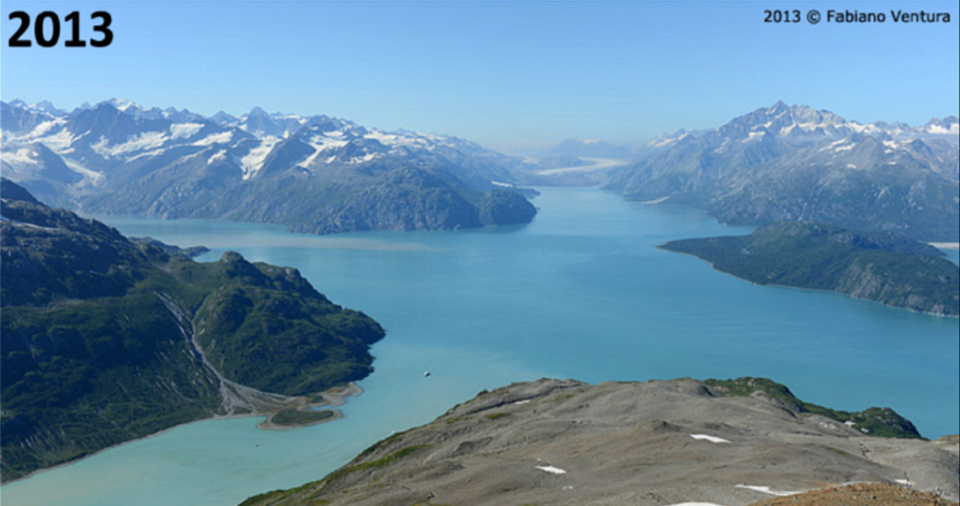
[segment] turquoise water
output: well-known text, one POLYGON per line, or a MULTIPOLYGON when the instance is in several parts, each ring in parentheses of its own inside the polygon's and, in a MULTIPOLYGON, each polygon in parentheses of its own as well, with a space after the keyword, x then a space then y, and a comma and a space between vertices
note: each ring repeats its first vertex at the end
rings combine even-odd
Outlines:
POLYGON ((767 376, 787 384, 803 399, 846 410, 890 405, 915 422, 929 438, 959 432, 958 320, 922 315, 828 293, 757 286, 714 271, 696 258, 656 250, 653 246, 674 238, 749 233, 749 229, 722 226, 698 211, 670 206, 643 206, 597 190, 547 188, 535 202, 543 210, 531 225, 490 230, 422 233, 370 233, 325 237, 290 235, 275 227, 217 222, 188 221, 108 220, 127 235, 154 237, 180 246, 203 244, 215 249, 203 259, 214 260, 226 249, 238 250, 249 259, 294 266, 335 302, 365 311, 383 324, 389 336, 374 348, 377 372, 360 384, 367 392, 342 407, 346 418, 329 424, 286 432, 258 431, 255 418, 211 421, 180 427, 161 435, 112 449, 89 459, 2 488, 3 506, 231 506, 254 494, 318 479, 384 436, 429 421, 481 390, 541 377, 569 377, 591 382, 661 378, 767 376))

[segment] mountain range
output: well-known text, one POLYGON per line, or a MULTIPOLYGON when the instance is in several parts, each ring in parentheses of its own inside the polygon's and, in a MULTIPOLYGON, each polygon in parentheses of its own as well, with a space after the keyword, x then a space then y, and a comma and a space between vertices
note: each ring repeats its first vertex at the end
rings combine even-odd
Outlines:
POLYGON ((524 182, 550 183, 543 169, 563 169, 554 184, 584 184, 585 158, 635 160, 604 172, 605 187, 638 201, 665 201, 704 209, 724 223, 754 225, 797 220, 827 223, 854 230, 898 231, 923 242, 958 242, 960 226, 960 123, 955 116, 932 120, 919 128, 900 123, 857 123, 828 111, 779 103, 736 118, 718 129, 662 135, 638 151, 600 141, 566 140, 545 153, 540 166, 492 151, 460 138, 403 131, 385 132, 329 116, 268 113, 257 107, 241 117, 222 112, 206 117, 186 110, 147 108, 122 100, 112 100, 66 112, 48 103, 2 102, 2 169, 5 176, 20 183, 45 202, 89 213, 142 215, 166 218, 209 218, 280 224, 295 232, 324 233, 370 230, 454 229, 530 222, 537 211, 516 186, 524 182))
POLYGON ((373 370, 369 346, 383 338, 384 330, 369 316, 337 306, 316 290, 295 269, 248 262, 236 253, 226 252, 218 262, 196 263, 176 248, 150 240, 132 241, 104 224, 43 205, 20 186, 0 178, 2 254, 0 354, 0 479, 7 481, 181 424, 211 417, 272 412, 296 402, 290 397, 307 395, 365 377, 373 370))
POLYGON ((856 230, 898 231, 922 241, 957 242, 960 235, 960 201, 957 194, 960 177, 960 125, 956 116, 933 120, 920 127, 880 122, 860 125, 830 112, 779 102, 771 107, 755 110, 711 131, 662 136, 648 145, 651 149, 642 160, 610 172, 607 188, 639 201, 669 201, 703 209, 725 223, 753 225, 798 220, 829 223, 856 230))
POLYGON ((208 118, 187 110, 144 108, 129 101, 111 100, 93 106, 85 105, 67 113, 46 102, 30 105, 17 101, 1 104, 3 174, 28 189, 45 202, 89 213, 142 215, 166 218, 210 218, 281 224, 296 232, 323 233, 369 230, 454 229, 530 222, 537 210, 521 195, 508 187, 516 182, 510 169, 524 162, 455 137, 401 131, 389 132, 365 128, 347 120, 318 115, 269 114, 257 107, 240 117, 221 112, 208 118))

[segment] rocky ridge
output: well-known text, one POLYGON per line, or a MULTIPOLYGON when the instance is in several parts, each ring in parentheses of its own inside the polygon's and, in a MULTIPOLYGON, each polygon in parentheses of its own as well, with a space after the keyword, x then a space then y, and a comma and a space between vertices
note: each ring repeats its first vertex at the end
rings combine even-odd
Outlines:
POLYGON ((769 382, 744 379, 734 383, 754 392, 748 395, 725 395, 723 388, 686 378, 670 382, 584 384, 576 381, 545 380, 514 385, 486 393, 453 409, 430 424, 395 435, 371 447, 351 463, 317 482, 248 499, 242 506, 391 506, 430 505, 511 506, 519 505, 638 506, 676 505, 689 502, 742 506, 771 498, 775 494, 816 490, 836 484, 865 482, 903 485, 919 491, 942 490, 945 495, 958 496, 958 454, 929 441, 871 437, 855 427, 823 415, 800 411, 769 382))

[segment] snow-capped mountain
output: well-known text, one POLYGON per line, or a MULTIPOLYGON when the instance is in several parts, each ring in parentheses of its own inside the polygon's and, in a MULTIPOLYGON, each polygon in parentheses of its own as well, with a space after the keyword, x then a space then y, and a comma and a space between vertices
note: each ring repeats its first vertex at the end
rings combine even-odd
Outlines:
POLYGON ((858 134, 872 135, 897 139, 911 139, 943 136, 944 140, 955 140, 960 133, 960 121, 955 115, 941 119, 934 118, 924 126, 914 127, 901 123, 890 124, 882 122, 863 124, 845 119, 829 111, 819 110, 804 106, 789 106, 781 101, 768 108, 762 108, 737 118, 715 130, 689 133, 683 129, 673 134, 664 134, 649 142, 648 146, 654 148, 668 147, 684 139, 694 137, 714 137, 730 140, 756 141, 765 136, 778 138, 793 145, 801 145, 858 134))
MULTIPOLYGON (((326 232, 370 228, 451 228, 483 225, 497 220, 481 216, 480 203, 495 187, 492 181, 514 183, 511 169, 522 162, 457 138, 404 131, 388 132, 365 128, 347 120, 318 115, 270 114, 257 107, 240 117, 221 112, 209 118, 186 110, 146 108, 129 101, 114 99, 67 113, 44 102, 32 106, 19 101, 2 104, 2 164, 4 175, 20 183, 48 202, 105 213, 129 213, 165 216, 206 216, 282 223, 309 231, 326 232), (420 209, 421 218, 409 220, 390 218, 388 210, 377 219, 390 224, 360 221, 342 227, 328 223, 307 205, 311 196, 337 210, 331 194, 346 200, 349 193, 364 191, 389 172, 401 169, 429 172, 442 180, 445 192, 456 193, 463 202, 458 217, 437 221, 425 217, 432 213, 448 213, 449 209, 420 209), (298 194, 301 208, 292 212, 289 201, 272 212, 251 208, 283 193, 289 199, 291 190, 298 194), (230 207, 234 202, 221 201, 228 193, 245 195, 251 207, 247 212, 230 207), (323 225, 303 223, 306 215, 323 225)), ((519 209, 527 207, 502 195, 515 193, 498 189, 497 198, 519 209)), ((406 193, 408 205, 423 205, 415 199, 428 197, 406 193)), ((394 213, 402 214, 406 206, 400 206, 394 213)))
POLYGON ((898 230, 923 240, 957 242, 958 230, 958 196, 960 131, 957 116, 933 120, 918 128, 899 123, 859 124, 829 112, 780 103, 743 115, 712 131, 661 136, 649 145, 653 150, 642 161, 612 173, 609 188, 640 200, 664 199, 704 209, 727 223, 756 224, 787 220, 818 220, 856 229, 898 230))

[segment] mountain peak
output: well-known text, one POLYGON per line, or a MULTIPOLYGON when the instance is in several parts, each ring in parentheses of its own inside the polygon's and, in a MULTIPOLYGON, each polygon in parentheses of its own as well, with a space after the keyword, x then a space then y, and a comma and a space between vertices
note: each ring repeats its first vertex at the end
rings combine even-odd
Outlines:
POLYGON ((141 106, 129 100, 114 98, 109 99, 105 102, 119 110, 124 112, 131 108, 138 109, 142 109, 141 106))
POLYGON ((257 116, 268 117, 269 119, 270 115, 267 112, 258 106, 255 106, 249 111, 248 116, 257 116))
POLYGON ((779 100, 765 112, 769 115, 776 115, 784 112, 788 110, 796 107, 797 106, 791 107, 781 100, 779 100))
POLYGON ((32 107, 37 110, 42 112, 49 113, 55 115, 61 115, 65 114, 65 112, 55 107, 53 103, 48 100, 43 100, 33 105, 32 107))
POLYGON ((232 115, 221 110, 214 114, 209 119, 217 123, 224 124, 232 124, 237 122, 239 119, 232 115))

